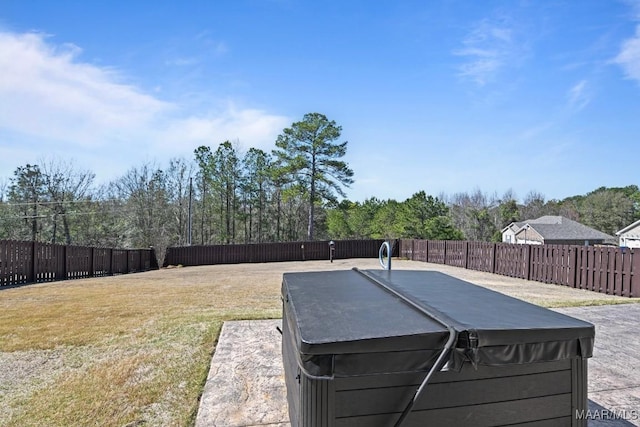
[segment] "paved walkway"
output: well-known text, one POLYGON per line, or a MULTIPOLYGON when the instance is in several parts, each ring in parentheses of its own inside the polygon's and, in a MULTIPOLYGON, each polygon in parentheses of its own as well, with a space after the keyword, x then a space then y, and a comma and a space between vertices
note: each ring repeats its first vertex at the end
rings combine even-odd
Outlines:
POLYGON ((281 355, 281 336, 275 327, 281 327, 282 321, 277 320, 243 321, 225 322, 213 357, 209 374, 201 400, 195 427, 240 427, 267 426, 272 427, 289 426, 288 410, 281 355))
MULTIPOLYGON (((280 335, 275 327, 281 325, 281 320, 260 321, 237 321, 225 323, 212 362, 208 380, 201 401, 196 427, 210 427, 289 426, 280 347, 280 335)), ((589 408, 593 417, 589 422, 590 427, 614 426, 619 427, 640 425, 640 339, 634 334, 640 314, 640 304, 566 308, 557 311, 594 323, 596 327, 594 357, 589 360, 589 408), (615 415, 622 415, 626 419, 613 419, 615 415)))
POLYGON ((595 411, 594 416, 620 414, 627 420, 591 420, 588 426, 640 426, 640 337, 636 335, 640 318, 640 304, 626 304, 591 307, 579 307, 556 309, 558 311, 592 323, 596 326, 594 356, 589 360, 588 371, 588 394, 590 402, 590 409, 595 411))

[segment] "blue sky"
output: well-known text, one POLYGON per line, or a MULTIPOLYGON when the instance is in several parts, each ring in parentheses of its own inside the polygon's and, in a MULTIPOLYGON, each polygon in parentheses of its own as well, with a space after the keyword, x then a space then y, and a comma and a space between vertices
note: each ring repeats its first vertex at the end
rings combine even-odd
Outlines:
POLYGON ((95 171, 97 182, 107 182, 148 161, 164 167, 172 157, 190 158, 198 145, 216 146, 226 140, 237 141, 241 150, 255 147, 270 151, 280 131, 309 112, 321 112, 343 127, 342 140, 350 141, 346 160, 355 172, 355 182, 347 192, 349 199, 362 200, 372 196, 402 200, 421 190, 434 195, 479 190, 500 195, 511 188, 521 200, 532 190, 557 200, 604 186, 640 185, 640 2, 608 0, 556 1, 399 1, 205 0, 201 1, 41 0, 0 0, 0 179, 10 177, 16 167, 52 158, 70 158, 81 168, 95 171))

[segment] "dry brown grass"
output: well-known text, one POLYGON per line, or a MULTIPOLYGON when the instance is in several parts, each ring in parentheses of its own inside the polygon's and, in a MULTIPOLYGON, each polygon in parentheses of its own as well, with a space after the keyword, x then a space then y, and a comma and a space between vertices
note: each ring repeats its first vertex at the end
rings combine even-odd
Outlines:
MULTIPOLYGON (((74 425, 131 426, 143 425, 192 426, 212 353, 222 324, 225 320, 275 318, 281 316, 280 288, 283 272, 290 271, 360 268, 379 268, 376 260, 346 260, 333 263, 323 262, 257 264, 179 268, 127 275, 33 285, 0 291, 0 426, 70 426, 74 425)), ((549 306, 613 303, 630 300, 577 291, 557 286, 536 284, 464 270, 404 261, 394 261, 394 268, 439 269, 467 280, 549 306)))

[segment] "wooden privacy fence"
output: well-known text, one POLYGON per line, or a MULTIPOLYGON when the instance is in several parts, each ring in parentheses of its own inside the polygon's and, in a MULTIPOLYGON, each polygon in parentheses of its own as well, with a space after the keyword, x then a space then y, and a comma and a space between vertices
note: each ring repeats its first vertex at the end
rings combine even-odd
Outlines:
MULTIPOLYGON (((295 261, 316 260, 328 260, 330 255, 329 241, 309 241, 303 242, 268 243, 203 246, 169 247, 165 257, 165 266, 172 265, 194 266, 203 265, 295 261)), ((379 249, 384 240, 336 240, 334 258, 337 259, 378 257, 379 249)), ((398 256, 398 246, 396 243, 394 251, 394 256, 398 256)))
POLYGON ((0 286, 6 286, 71 279, 92 277, 146 271, 157 267, 153 249, 118 249, 60 245, 43 243, 6 240, 0 240, 0 286))
POLYGON ((561 285, 603 293, 628 297, 640 297, 640 252, 625 248, 561 245, 518 245, 520 244, 455 241, 400 240, 399 256, 417 261, 437 263, 541 282, 561 285))

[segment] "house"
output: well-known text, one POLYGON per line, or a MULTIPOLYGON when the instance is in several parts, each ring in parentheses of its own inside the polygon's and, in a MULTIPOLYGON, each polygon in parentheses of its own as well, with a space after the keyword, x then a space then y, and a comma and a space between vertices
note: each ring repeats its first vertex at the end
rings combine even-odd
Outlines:
POLYGON ((622 247, 636 248, 640 248, 640 220, 639 220, 616 232, 616 235, 619 236, 619 245, 622 247))
POLYGON ((507 243, 516 243, 515 236, 516 234, 525 223, 526 222, 512 222, 501 230, 502 236, 502 242, 507 243))
POLYGON ((586 226, 577 222, 561 216, 552 216, 548 215, 536 219, 513 223, 503 229, 503 242, 511 240, 511 243, 526 244, 559 244, 580 245, 615 244, 615 238, 607 234, 586 226))
MULTIPOLYGON (((502 242, 507 243, 515 243, 524 244, 525 240, 529 240, 527 234, 528 233, 523 233, 519 240, 516 240, 516 234, 522 230, 527 229, 527 230, 531 229, 526 227, 527 224, 539 223, 543 223, 556 224, 560 222, 559 217, 551 216, 544 216, 537 219, 533 219, 524 221, 517 222, 513 222, 501 230, 502 234, 502 242)), ((536 243, 540 244, 541 243, 532 241, 528 243, 536 243)))

